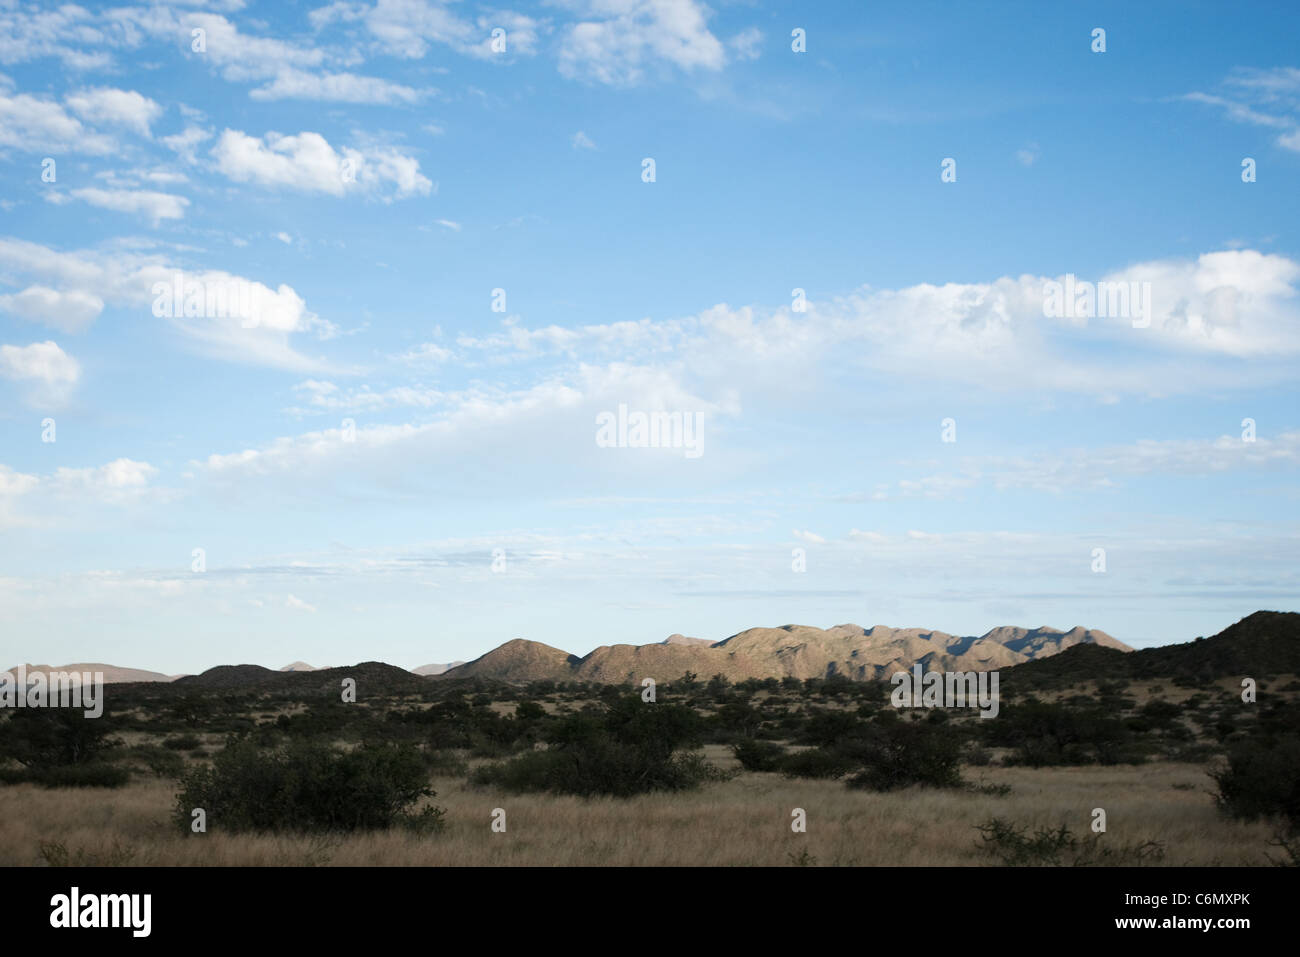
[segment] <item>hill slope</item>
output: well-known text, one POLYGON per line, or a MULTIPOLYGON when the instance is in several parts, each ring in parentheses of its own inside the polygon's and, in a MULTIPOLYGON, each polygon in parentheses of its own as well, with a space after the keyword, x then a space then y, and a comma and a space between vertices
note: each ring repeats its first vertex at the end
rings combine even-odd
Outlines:
POLYGON ((1122 654, 1105 646, 1078 645, 1048 658, 1031 661, 1015 669, 1013 678, 1024 687, 1044 687, 1079 679, 1188 679, 1201 682, 1229 676, 1259 676, 1263 674, 1300 674, 1300 612, 1258 611, 1229 626, 1215 636, 1178 644, 1161 646, 1122 654))

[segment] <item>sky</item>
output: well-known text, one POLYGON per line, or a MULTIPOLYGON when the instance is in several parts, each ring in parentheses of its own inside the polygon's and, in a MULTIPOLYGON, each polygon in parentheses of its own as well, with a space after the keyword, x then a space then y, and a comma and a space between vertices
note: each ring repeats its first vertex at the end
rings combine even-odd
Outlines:
POLYGON ((407 667, 472 658, 520 636, 575 652, 684 634, 718 640, 754 626, 876 624, 976 635, 1000 625, 1098 628, 1138 648, 1210 635, 1256 610, 1300 607, 1300 55, 1300 8, 1291 3, 817 4, 679 0, 557 0, 508 8, 442 0, 40 4, 0 0, 0 665, 96 661, 181 674, 229 663, 341 665, 376 659, 407 667))

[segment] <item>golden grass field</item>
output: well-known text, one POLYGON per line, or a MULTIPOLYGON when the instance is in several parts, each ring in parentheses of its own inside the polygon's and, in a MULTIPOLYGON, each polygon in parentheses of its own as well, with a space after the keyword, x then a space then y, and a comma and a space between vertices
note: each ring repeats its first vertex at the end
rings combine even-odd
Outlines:
MULTIPOLYGON (((210 834, 182 837, 169 824, 174 788, 168 781, 137 781, 119 790, 46 790, 26 784, 0 788, 0 865, 43 865, 42 842, 62 844, 72 864, 199 865, 367 865, 462 866, 673 865, 788 866, 796 862, 820 865, 990 865, 998 862, 980 848, 975 826, 994 816, 1030 826, 1067 824, 1075 834, 1088 835, 1092 808, 1105 808, 1109 826, 1101 841, 1123 844, 1154 840, 1165 845, 1164 865, 1267 865, 1277 851, 1268 844, 1276 828, 1265 824, 1227 821, 1215 808, 1206 766, 1158 762, 1139 766, 1034 769, 994 767, 965 769, 968 782, 1010 786, 1010 795, 916 789, 886 794, 850 790, 836 781, 788 779, 776 774, 746 773, 695 792, 595 800, 545 795, 510 796, 472 788, 458 778, 435 778, 436 804, 446 808, 447 830, 421 838, 401 830, 333 838, 210 834), (807 812, 807 834, 791 832, 791 811, 798 806, 807 812), (506 809, 507 832, 491 831, 492 810, 506 809)), ((736 766, 725 746, 710 746, 707 757, 722 767, 736 766)))

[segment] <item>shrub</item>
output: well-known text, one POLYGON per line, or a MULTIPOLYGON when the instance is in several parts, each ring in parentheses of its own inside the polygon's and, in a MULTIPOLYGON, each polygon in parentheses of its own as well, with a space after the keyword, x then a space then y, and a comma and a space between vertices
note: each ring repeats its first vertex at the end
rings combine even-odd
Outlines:
POLYGON ((149 745, 139 745, 130 749, 129 755, 132 760, 140 763, 157 777, 170 778, 177 778, 183 773, 185 766, 185 760, 177 753, 159 746, 149 745))
POLYGON ((751 771, 769 772, 779 770, 785 753, 781 746, 773 742, 751 739, 744 739, 733 747, 733 754, 745 769, 751 771))
POLYGON ((200 738, 191 732, 166 738, 162 742, 162 747, 174 750, 191 751, 199 747, 201 743, 200 738))
POLYGON ((915 785, 944 788, 961 786, 960 768, 960 740, 940 724, 907 722, 885 730, 877 729, 853 749, 854 757, 865 767, 847 780, 850 787, 882 791, 888 791, 915 785))
POLYGON ((1230 748, 1227 767, 1211 774, 1219 788, 1215 798, 1217 806, 1232 818, 1251 819, 1275 815, 1284 815, 1293 831, 1300 828, 1300 737, 1289 735, 1275 740, 1245 740, 1230 748))
POLYGON ((32 782, 47 788, 70 787, 82 788, 87 787, 115 788, 124 786, 130 779, 130 772, 125 768, 103 762, 91 762, 80 764, 27 769, 20 779, 32 782))
POLYGON ((39 845, 39 855, 46 865, 52 867, 81 867, 122 866, 130 864, 136 856, 136 849, 115 840, 112 846, 100 852, 90 851, 84 848, 77 848, 70 852, 64 842, 52 841, 41 841, 39 845))
POLYGON ((1123 721, 1097 709, 1078 709, 1035 701, 1004 708, 1001 718, 995 721, 983 722, 981 729, 988 744, 1013 748, 1017 751, 1005 762, 1024 764, 1032 767, 1100 763, 1140 762, 1144 757, 1134 749, 1131 730, 1123 721))
POLYGON ((627 696, 621 692, 599 712, 569 716, 554 724, 548 750, 527 752, 504 763, 482 766, 470 779, 476 784, 500 786, 510 791, 549 791, 587 796, 599 794, 626 797, 645 792, 686 790, 717 776, 717 771, 696 755, 675 752, 697 742, 702 720, 689 708, 675 704, 643 702, 638 695, 627 696))
POLYGON ((1056 828, 1040 827, 1029 833, 1027 828, 995 817, 976 827, 982 838, 981 848, 1008 866, 1082 866, 1093 865, 1128 866, 1158 862, 1164 858, 1164 846, 1158 842, 1113 843, 1102 834, 1095 833, 1079 839, 1063 824, 1056 828))
POLYGON ((825 747, 832 746, 861 732, 864 723, 855 711, 827 710, 812 714, 806 721, 799 743, 825 747))
POLYGON ((0 721, 0 760, 11 759, 29 768, 45 768, 93 762, 120 743, 109 737, 113 724, 107 714, 97 718, 87 718, 81 709, 61 708, 38 708, 12 711, 7 720, 0 721))
POLYGON ((213 826, 230 831, 347 831, 388 828, 401 823, 425 831, 440 829, 443 810, 429 807, 415 815, 411 809, 421 798, 434 796, 421 753, 412 745, 366 744, 345 753, 323 744, 297 741, 280 750, 262 751, 249 741, 232 740, 214 759, 212 766, 195 768, 182 778, 173 818, 181 832, 188 833, 193 808, 203 808, 213 826))
POLYGON ((853 761, 841 751, 833 748, 811 748, 787 754, 781 761, 778 768, 788 777, 815 778, 838 778, 853 768, 853 761))

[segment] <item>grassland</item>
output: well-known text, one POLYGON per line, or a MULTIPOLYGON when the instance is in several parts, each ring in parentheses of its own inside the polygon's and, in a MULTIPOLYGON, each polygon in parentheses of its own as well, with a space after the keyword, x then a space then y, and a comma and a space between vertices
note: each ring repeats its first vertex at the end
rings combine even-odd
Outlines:
MULTIPOLYGON (((1241 823, 1224 819, 1211 799, 1212 784, 1203 765, 1165 763, 1137 766, 1028 769, 989 767, 967 777, 1012 789, 1004 795, 915 788, 889 794, 849 790, 838 781, 789 779, 774 773, 741 772, 732 780, 707 784, 696 792, 644 795, 628 799, 493 793, 452 777, 434 780, 438 804, 447 809, 445 832, 421 837, 399 830, 324 837, 235 834, 179 835, 168 823, 175 787, 163 780, 140 780, 118 790, 46 789, 25 783, 0 789, 0 865, 41 865, 65 849, 70 863, 160 865, 387 865, 412 866, 519 865, 656 865, 787 866, 801 861, 819 865, 985 865, 997 863, 982 847, 976 826, 992 817, 1086 833, 1094 807, 1106 809, 1109 829, 1102 839, 1127 844, 1158 841, 1166 851, 1161 863, 1169 865, 1266 865, 1279 854, 1268 844, 1277 828, 1268 822, 1241 823), (807 811, 807 833, 795 834, 790 827, 792 808, 807 811), (506 833, 491 831, 492 811, 506 809, 506 833)), ((725 748, 710 746, 709 758, 724 766, 729 760, 725 748)))
MULTIPOLYGON (((1275 842, 1288 826, 1280 815, 1237 820, 1216 804, 1214 777, 1233 745, 1259 737, 1254 706, 1241 703, 1238 678, 1219 678, 1202 684, 1062 682, 1006 694, 1002 717, 989 723, 962 713, 935 724, 934 715, 892 713, 885 689, 854 683, 813 682, 743 686, 693 681, 663 688, 666 698, 695 713, 702 756, 718 771, 696 787, 616 797, 508 790, 474 773, 556 745, 567 720, 600 714, 627 691, 589 686, 417 685, 343 706, 324 687, 285 693, 257 689, 175 693, 154 685, 119 689, 111 700, 114 743, 101 760, 131 771, 121 787, 63 787, 11 775, 0 788, 0 865, 390 866, 761 866, 998 865, 1007 859, 983 839, 981 827, 1000 820, 1032 836, 1064 827, 1090 853, 1030 856, 1035 863, 1268 866, 1288 856, 1275 842), (205 834, 186 834, 174 821, 180 775, 208 765, 232 739, 254 741, 266 754, 295 741, 314 741, 345 751, 377 737, 418 751, 436 795, 421 801, 445 809, 441 831, 418 834, 405 827, 324 833, 229 831, 215 825, 205 834), (901 720, 959 742, 959 781, 946 786, 872 790, 847 787, 845 775, 808 777, 742 768, 732 748, 740 740, 769 740, 791 755, 810 750, 835 751, 839 735, 893 735, 901 720), (1038 702, 1052 708, 1053 721, 1076 715, 1088 719, 1069 732, 1097 733, 1096 739, 1053 750, 1047 765, 1025 760, 1044 753, 1037 737, 1009 747, 989 733, 1034 713, 1038 702), (806 812, 806 832, 791 830, 793 810, 806 812), (1105 834, 1090 831, 1098 808, 1106 812, 1105 834), (492 829, 495 809, 505 809, 505 832, 492 829)), ((1293 710, 1300 683, 1287 673, 1261 683, 1262 692, 1293 710)))

